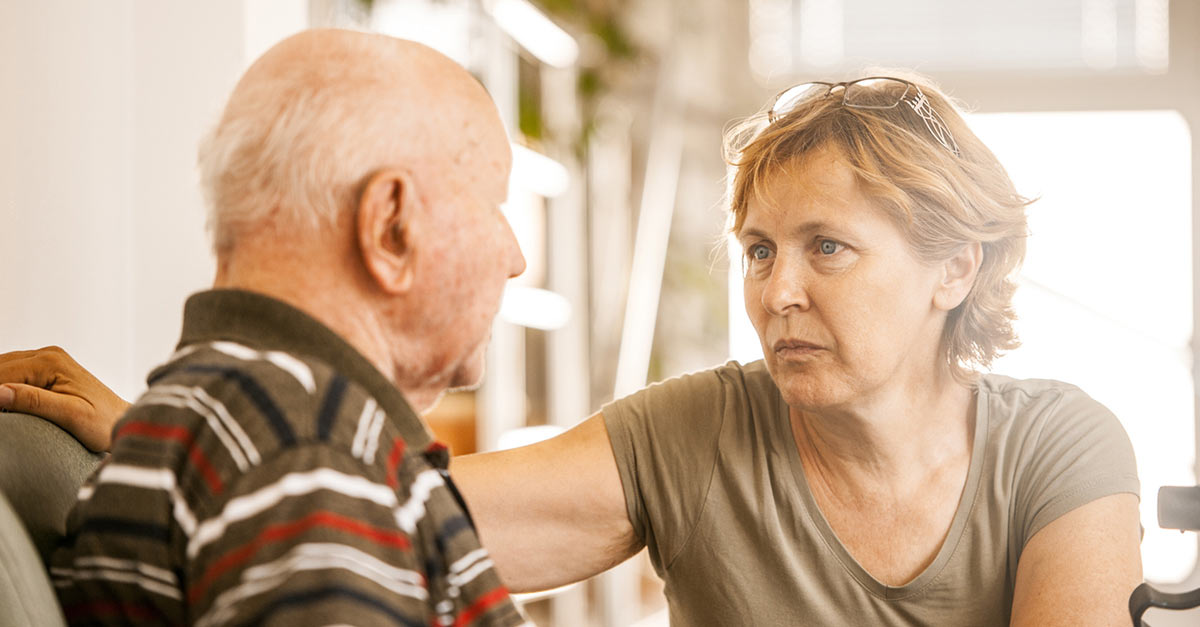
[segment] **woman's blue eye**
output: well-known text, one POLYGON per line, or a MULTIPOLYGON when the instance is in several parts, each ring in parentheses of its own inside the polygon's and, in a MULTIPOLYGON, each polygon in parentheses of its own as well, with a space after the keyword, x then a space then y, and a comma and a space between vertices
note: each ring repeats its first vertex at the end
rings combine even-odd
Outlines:
POLYGON ((819 241, 819 249, 822 254, 829 255, 835 254, 839 250, 841 245, 834 241, 828 239, 819 241))
POLYGON ((755 245, 750 248, 750 259, 757 261, 761 261, 767 259, 770 255, 770 251, 766 246, 760 245, 755 245))

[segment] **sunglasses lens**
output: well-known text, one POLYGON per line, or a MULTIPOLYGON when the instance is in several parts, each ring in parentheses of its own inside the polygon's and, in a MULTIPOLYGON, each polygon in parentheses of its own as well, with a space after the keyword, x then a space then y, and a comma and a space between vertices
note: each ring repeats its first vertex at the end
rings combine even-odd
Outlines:
POLYGON ((778 96, 770 112, 771 120, 778 119, 793 110, 800 103, 822 96, 828 92, 830 85, 823 83, 805 83, 789 88, 778 96))
POLYGON ((891 108, 900 103, 911 89, 909 84, 898 80, 887 78, 872 78, 853 82, 846 86, 844 103, 849 106, 863 108, 891 108))

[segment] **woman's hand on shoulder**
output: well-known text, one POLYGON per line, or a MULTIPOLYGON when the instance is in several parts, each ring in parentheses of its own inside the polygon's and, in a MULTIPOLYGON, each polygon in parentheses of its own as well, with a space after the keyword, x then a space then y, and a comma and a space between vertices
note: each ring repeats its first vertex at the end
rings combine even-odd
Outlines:
POLYGON ((61 348, 53 346, 36 350, 16 351, 0 354, 0 409, 36 415, 51 421, 70 433, 92 451, 107 451, 111 444, 111 433, 115 424, 130 405, 80 365, 61 348))
POLYGON ((1133 590, 1142 580, 1138 499, 1134 494, 1122 493, 1103 497, 1072 510, 1043 527, 1026 544, 1019 560, 1015 584, 1011 625, 1045 627, 1058 625, 1129 626, 1128 599, 1133 590))

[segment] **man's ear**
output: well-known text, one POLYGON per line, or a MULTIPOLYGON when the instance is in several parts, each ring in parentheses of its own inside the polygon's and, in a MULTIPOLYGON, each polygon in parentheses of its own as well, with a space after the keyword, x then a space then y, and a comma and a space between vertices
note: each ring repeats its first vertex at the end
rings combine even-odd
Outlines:
POLYGON ((983 260, 982 244, 978 242, 972 242, 961 247, 957 253, 942 264, 943 273, 940 281, 935 290, 933 303, 936 308, 945 311, 949 311, 960 305, 972 289, 983 260))
POLYGON ((416 192, 414 178, 405 170, 390 168, 375 173, 366 184, 360 195, 355 227, 363 263, 368 274, 385 293, 398 294, 407 291, 414 281, 415 239, 412 230, 414 219, 421 211, 419 196, 416 192))

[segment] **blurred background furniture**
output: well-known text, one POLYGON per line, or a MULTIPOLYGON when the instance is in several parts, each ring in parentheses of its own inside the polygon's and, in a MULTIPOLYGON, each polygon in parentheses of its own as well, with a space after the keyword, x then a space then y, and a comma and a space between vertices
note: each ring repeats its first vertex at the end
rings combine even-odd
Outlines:
MULTIPOLYGON (((1188 487, 1168 486, 1160 487, 1158 502, 1158 521, 1160 526, 1166 529, 1174 529, 1193 532, 1200 531, 1200 485, 1188 487)), ((1143 620, 1143 616, 1153 608, 1169 610, 1190 610, 1200 607, 1200 588, 1172 590, 1161 589, 1149 583, 1143 583, 1136 588, 1129 599, 1129 607, 1134 627, 1150 627, 1149 623, 1143 620)), ((1192 612, 1190 625, 1195 623, 1200 612, 1192 612)), ((1155 625, 1164 626, 1168 623, 1156 621, 1155 625)), ((1186 624, 1173 622, 1169 624, 1186 624)))
POLYGON ((0 494, 0 627, 56 627, 65 624, 61 611, 41 559, 23 525, 2 494, 0 494))
POLYGON ((79 487, 100 461, 101 457, 89 451, 75 439, 57 426, 39 418, 18 413, 0 413, 0 627, 62 625, 63 618, 47 575, 46 564, 55 545, 63 536, 68 512, 75 502, 79 487))

